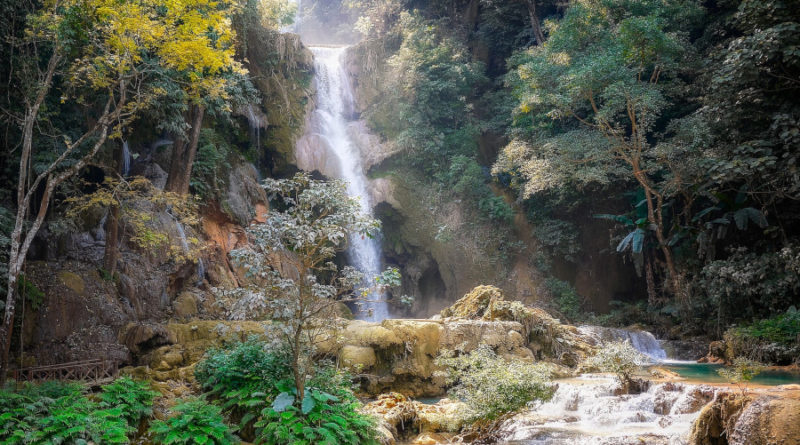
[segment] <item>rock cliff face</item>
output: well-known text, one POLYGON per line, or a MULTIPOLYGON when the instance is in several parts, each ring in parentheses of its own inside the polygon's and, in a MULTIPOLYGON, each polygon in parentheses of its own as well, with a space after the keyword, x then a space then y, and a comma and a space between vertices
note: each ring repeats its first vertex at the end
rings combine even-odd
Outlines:
MULTIPOLYGON (((216 135, 229 146, 221 169, 214 165, 217 183, 205 185, 214 189, 200 204, 200 223, 193 227, 179 227, 168 210, 140 209, 146 212, 148 228, 168 241, 161 248, 145 250, 132 243, 129 221, 120 221, 119 257, 114 278, 102 270, 106 240, 104 212, 96 212, 72 223, 63 217, 63 206, 57 207, 41 231, 31 251, 26 272, 27 279, 43 293, 26 304, 22 320, 21 338, 14 338, 13 356, 27 365, 46 364, 101 357, 132 363, 138 354, 118 339, 127 324, 162 325, 170 320, 213 319, 221 316, 209 288, 215 286, 234 286, 243 280, 230 262, 228 253, 246 242, 244 227, 267 213, 267 198, 259 183, 261 174, 290 174, 294 169, 294 144, 302 129, 306 113, 313 106, 311 84, 312 56, 295 35, 281 34, 255 26, 249 26, 237 55, 245 62, 263 103, 235 110, 230 120, 207 117, 203 131, 216 135), (186 240, 197 239, 198 260, 186 261, 171 254, 171 250, 180 251, 186 240), (25 346, 19 354, 20 339, 25 346)), ((165 186, 171 141, 161 137, 147 122, 131 129, 130 148, 134 155, 130 176, 145 176, 157 189, 165 186)), ((107 172, 96 166, 90 166, 81 174, 95 183, 101 183, 107 172)))
POLYGON ((697 445, 780 445, 800 444, 800 389, 783 391, 781 394, 758 393, 745 396, 733 393, 722 394, 704 408, 692 429, 690 444, 697 445))
MULTIPOLYGON (((322 356, 334 357, 357 376, 365 392, 374 396, 392 390, 413 397, 438 396, 444 394, 445 382, 437 373, 436 359, 443 350, 469 353, 483 343, 502 356, 512 356, 531 361, 549 360, 558 372, 569 374, 565 366, 574 366, 593 349, 573 327, 562 325, 543 311, 525 307, 518 303, 505 301, 497 288, 482 286, 466 296, 441 319, 416 320, 392 319, 377 323, 354 320, 342 322, 330 337, 336 339, 320 345, 318 353, 322 356)), ((154 324, 130 323, 120 332, 119 341, 133 353, 137 368, 129 369, 131 373, 148 376, 159 382, 191 379, 194 366, 208 348, 221 346, 227 342, 244 340, 251 336, 265 336, 266 322, 235 322, 211 320, 198 320, 187 323, 154 324)))

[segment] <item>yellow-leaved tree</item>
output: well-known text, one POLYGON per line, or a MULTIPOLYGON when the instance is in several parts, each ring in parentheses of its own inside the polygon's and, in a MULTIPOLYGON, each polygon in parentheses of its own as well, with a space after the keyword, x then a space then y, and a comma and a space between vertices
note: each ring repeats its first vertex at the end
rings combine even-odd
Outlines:
POLYGON ((185 102, 182 120, 185 131, 174 131, 173 152, 165 190, 181 194, 188 193, 192 165, 196 155, 202 122, 207 108, 213 107, 222 112, 229 111, 229 89, 247 72, 235 59, 235 34, 232 27, 232 16, 239 7, 230 0, 172 0, 165 3, 164 21, 171 25, 165 41, 158 54, 167 70, 166 75, 171 83, 179 88, 185 102))
MULTIPOLYGON (((16 215, 10 241, 6 300, 0 333, 0 382, 6 378, 18 280, 29 248, 44 220, 54 191, 58 186, 81 170, 111 139, 119 138, 123 130, 144 108, 152 106, 168 93, 157 80, 168 72, 187 98, 192 125, 190 151, 184 155, 192 161, 204 107, 210 101, 226 101, 224 74, 242 74, 243 70, 233 60, 235 36, 230 26, 233 3, 228 0, 46 0, 28 20, 26 36, 17 46, 25 65, 19 68, 17 81, 25 96, 24 113, 15 117, 21 127, 20 158, 16 199, 16 215), (81 128, 53 128, 49 124, 43 132, 41 111, 48 103, 58 101, 81 108, 86 122, 81 128)), ((188 185, 188 171, 180 180, 188 185)))

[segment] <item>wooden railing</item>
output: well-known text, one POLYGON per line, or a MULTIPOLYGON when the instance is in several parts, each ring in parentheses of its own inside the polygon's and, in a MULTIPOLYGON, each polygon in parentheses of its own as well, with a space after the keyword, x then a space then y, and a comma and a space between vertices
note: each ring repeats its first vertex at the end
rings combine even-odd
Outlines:
POLYGON ((101 384, 109 382, 115 379, 119 375, 118 361, 100 359, 71 362, 52 365, 39 366, 19 369, 13 371, 13 378, 17 381, 69 380, 78 381, 95 384, 101 384))

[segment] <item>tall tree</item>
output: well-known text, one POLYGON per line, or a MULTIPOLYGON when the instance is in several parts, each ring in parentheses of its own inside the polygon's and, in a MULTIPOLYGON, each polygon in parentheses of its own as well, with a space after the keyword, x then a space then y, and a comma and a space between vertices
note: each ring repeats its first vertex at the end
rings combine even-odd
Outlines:
POLYGON ((170 3, 171 8, 157 2, 143 2, 132 0, 47 0, 36 14, 29 18, 27 38, 19 45, 18 51, 29 62, 14 80, 24 87, 24 114, 15 117, 21 129, 20 152, 16 196, 16 215, 10 240, 5 311, 0 333, 0 379, 5 379, 14 319, 18 279, 31 244, 45 219, 54 192, 58 186, 79 172, 102 148, 108 139, 119 138, 122 128, 136 117, 137 113, 165 92, 161 87, 150 83, 158 72, 173 70, 184 73, 190 98, 199 101, 204 94, 215 99, 224 98, 220 86, 213 79, 200 76, 194 71, 214 73, 235 65, 232 61, 233 50, 218 48, 231 46, 232 32, 217 33, 207 20, 229 26, 219 2, 199 0, 182 0, 170 3), (75 128, 49 128, 46 133, 38 132, 41 108, 53 103, 81 107, 88 117, 89 124, 77 136, 75 128), (55 140, 45 140, 55 132, 55 140))
MULTIPOLYGON (((363 214, 357 199, 347 196, 346 185, 339 181, 331 182, 313 180, 301 173, 288 180, 265 180, 265 190, 277 199, 265 222, 251 226, 248 230, 249 246, 232 251, 232 257, 247 273, 252 280, 248 286, 221 292, 221 300, 228 304, 230 318, 238 319, 270 317, 291 353, 291 363, 298 405, 304 398, 306 376, 313 374, 313 359, 320 343, 332 340, 335 335, 332 322, 337 318, 338 306, 343 299, 352 301, 367 293, 355 291, 364 281, 363 274, 348 266, 340 269, 333 261, 337 253, 342 252, 348 247, 350 236, 370 236, 379 228, 379 222, 363 214)), ((392 271, 375 278, 381 283, 398 285, 399 273, 392 271)))
POLYGON ((165 190, 181 194, 188 193, 190 176, 197 150, 204 117, 208 108, 216 105, 226 109, 231 84, 239 79, 235 74, 242 74, 246 72, 235 59, 235 35, 231 22, 232 16, 236 9, 233 0, 179 0, 165 5, 164 21, 170 25, 170 37, 174 42, 164 47, 165 64, 170 70, 166 73, 183 92, 186 102, 182 117, 184 131, 175 134, 170 168, 165 190))
MULTIPOLYGON (((512 143, 507 151, 508 159, 516 156, 513 151, 527 144, 533 147, 524 162, 556 164, 565 158, 572 157, 576 166, 587 175, 600 167, 604 174, 618 173, 620 163, 626 167, 628 176, 644 191, 645 229, 636 230, 632 238, 634 248, 641 248, 645 234, 650 233, 655 240, 667 273, 667 287, 684 304, 688 296, 686 286, 678 269, 670 243, 669 193, 680 186, 677 176, 670 174, 672 159, 652 143, 652 133, 660 116, 670 105, 667 94, 690 49, 685 35, 679 26, 684 18, 687 25, 698 9, 686 1, 649 0, 638 2, 623 0, 592 0, 572 4, 546 43, 516 57, 517 67, 509 79, 519 99, 518 118, 529 117, 534 124, 519 133, 523 140, 512 143), (564 138, 565 134, 584 136, 564 138)), ((526 180, 552 181, 552 173, 529 167, 527 171, 535 174, 526 180)), ((545 188, 553 184, 540 184, 545 188)))

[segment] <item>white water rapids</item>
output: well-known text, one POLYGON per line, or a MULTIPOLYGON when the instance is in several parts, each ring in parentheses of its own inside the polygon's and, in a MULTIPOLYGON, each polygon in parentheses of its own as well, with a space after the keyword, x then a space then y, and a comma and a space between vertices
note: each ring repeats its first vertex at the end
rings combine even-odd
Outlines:
MULTIPOLYGON (((311 47, 315 60, 315 83, 317 90, 317 105, 308 122, 306 133, 298 143, 298 164, 310 170, 316 169, 329 176, 344 180, 347 184, 347 191, 350 196, 358 198, 363 214, 371 215, 372 209, 368 192, 368 181, 363 168, 360 151, 348 133, 347 128, 354 106, 354 99, 343 63, 345 47, 311 47), (303 160, 304 156, 314 160, 303 160)), ((348 252, 350 263, 366 276, 366 286, 380 273, 382 265, 380 242, 376 239, 358 235, 351 237, 348 252)), ((388 305, 377 292, 373 292, 363 304, 358 318, 372 321, 381 321, 389 317, 388 305)))
POLYGON ((535 408, 522 413, 505 422, 502 428, 503 443, 534 445, 542 444, 555 445, 615 445, 640 443, 677 445, 687 443, 692 424, 699 414, 699 410, 714 397, 715 390, 710 386, 675 383, 654 383, 647 392, 633 395, 613 395, 617 385, 613 378, 607 376, 585 375, 578 378, 560 381, 558 390, 550 401, 535 408))

